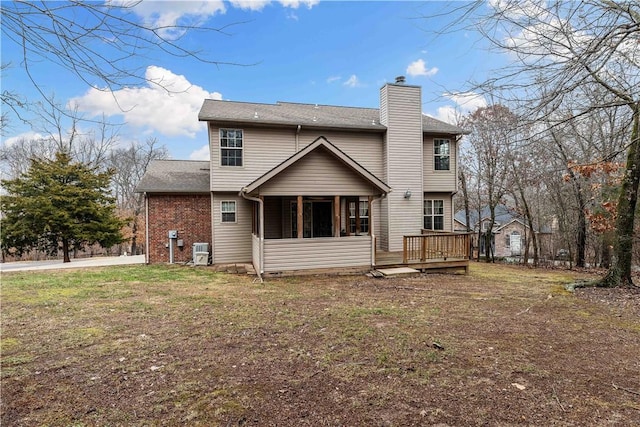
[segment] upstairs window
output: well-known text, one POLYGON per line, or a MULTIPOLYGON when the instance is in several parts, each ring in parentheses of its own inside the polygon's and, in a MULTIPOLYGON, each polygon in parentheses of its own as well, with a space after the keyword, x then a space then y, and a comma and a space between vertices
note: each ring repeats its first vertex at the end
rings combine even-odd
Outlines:
POLYGON ((429 230, 444 230, 444 200, 435 200, 425 199, 424 202, 424 229, 429 230))
POLYGON ((220 129, 220 150, 221 166, 243 166, 243 131, 239 129, 220 129))
POLYGON ((443 170, 447 171, 450 170, 450 140, 446 139, 434 139, 434 170, 443 170))

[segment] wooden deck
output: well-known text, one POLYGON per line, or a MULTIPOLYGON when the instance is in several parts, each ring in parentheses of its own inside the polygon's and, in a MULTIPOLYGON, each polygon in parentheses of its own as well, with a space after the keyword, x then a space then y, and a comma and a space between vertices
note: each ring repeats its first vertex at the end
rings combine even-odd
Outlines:
POLYGON ((403 237, 403 251, 394 252, 376 251, 376 268, 409 267, 423 271, 462 269, 468 274, 470 249, 469 242, 469 235, 465 233, 430 233, 403 237))

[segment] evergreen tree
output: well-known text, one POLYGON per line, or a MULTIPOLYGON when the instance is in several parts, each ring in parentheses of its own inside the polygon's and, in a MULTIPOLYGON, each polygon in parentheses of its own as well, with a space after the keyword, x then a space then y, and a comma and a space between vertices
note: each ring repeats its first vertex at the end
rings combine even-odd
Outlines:
POLYGON ((1 180, 6 193, 2 198, 0 205, 2 210, 0 245, 5 254, 11 251, 20 254, 36 249, 45 250, 54 253, 61 248, 64 256, 64 262, 70 262, 69 252, 96 243, 105 248, 124 241, 120 230, 126 222, 115 215, 115 199, 110 195, 109 186, 113 171, 102 172, 81 163, 73 162, 69 154, 60 151, 53 160, 32 159, 28 170, 18 178, 11 180, 1 180))

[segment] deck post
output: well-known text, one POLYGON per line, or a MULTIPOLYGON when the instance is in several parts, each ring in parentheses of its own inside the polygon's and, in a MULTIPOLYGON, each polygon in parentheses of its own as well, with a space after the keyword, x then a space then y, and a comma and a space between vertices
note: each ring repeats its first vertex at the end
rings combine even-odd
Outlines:
POLYGON ((407 236, 403 236, 403 264, 408 264, 407 241, 408 240, 407 236))
POLYGON ((340 196, 336 195, 335 197, 334 195, 334 237, 340 237, 340 204, 340 196))
POLYGON ((298 197, 297 195, 297 238, 303 238, 303 198, 300 194, 298 197))

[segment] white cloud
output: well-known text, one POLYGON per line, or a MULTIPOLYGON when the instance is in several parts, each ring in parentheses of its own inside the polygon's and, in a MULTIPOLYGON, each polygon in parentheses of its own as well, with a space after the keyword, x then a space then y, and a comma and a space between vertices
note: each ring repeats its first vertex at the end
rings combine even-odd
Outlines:
POLYGON ((27 141, 36 141, 41 140, 49 138, 48 137, 40 133, 32 131, 26 131, 28 132, 21 133, 15 136, 4 139, 3 144, 6 147, 10 147, 16 143, 22 140, 27 141))
MULTIPOLYGON (((226 12, 226 4, 238 9, 259 11, 273 2, 269 0, 229 0, 189 1, 143 1, 121 0, 108 0, 109 4, 129 7, 146 23, 155 27, 173 27, 177 25, 198 26, 214 15, 226 12)), ((309 9, 318 4, 321 0, 278 0, 279 4, 286 8, 296 9, 304 5, 309 9)), ((178 37, 183 34, 184 30, 173 28, 161 30, 162 35, 166 37, 178 37)), ((295 15, 291 19, 298 19, 295 15)))
POLYGON ((297 9, 299 6, 304 5, 309 9, 318 4, 319 4, 320 0, 279 0, 279 2, 282 6, 297 9))
POLYGON ((326 82, 330 84, 340 80, 342 78, 339 76, 332 76, 328 78, 327 77, 326 82))
POLYGON ((210 151, 209 146, 210 145, 206 144, 201 147, 201 148, 194 151, 189 155, 189 159, 192 160, 210 160, 210 151))
POLYGON ((482 95, 472 92, 456 92, 452 93, 447 93, 443 95, 454 102, 461 108, 459 109, 465 113, 469 112, 474 111, 478 108, 485 107, 488 105, 486 99, 482 95))
POLYGON ((87 113, 94 117, 104 114, 108 116, 122 115, 127 123, 151 131, 156 131, 168 136, 175 136, 182 135, 194 137, 197 132, 203 129, 205 125, 197 120, 197 115, 204 99, 223 99, 219 92, 208 92, 201 87, 191 84, 183 75, 177 75, 166 69, 155 66, 148 66, 145 76, 149 83, 146 87, 134 88, 126 88, 113 92, 103 91, 93 88, 89 89, 83 96, 71 99, 68 104, 78 106, 79 111, 87 113))
POLYGON ((452 106, 445 106, 437 108, 437 114, 433 115, 428 114, 428 115, 444 122, 456 125, 458 122, 458 118, 460 115, 460 111, 452 106))
POLYGON ((170 27, 160 30, 160 34, 165 37, 174 38, 180 37, 184 33, 184 29, 170 28, 177 25, 198 26, 217 13, 224 13, 226 10, 223 0, 203 1, 147 1, 133 2, 130 0, 110 0, 110 4, 127 6, 147 24, 157 28, 170 27))
POLYGON ((439 71, 437 67, 434 67, 427 70, 425 60, 419 59, 411 63, 410 63, 406 70, 406 73, 411 76, 425 76, 429 77, 435 75, 439 71))
POLYGON ((266 6, 272 2, 269 0, 230 0, 231 5, 236 8, 247 10, 251 10, 258 11, 262 10, 266 6))
POLYGON ((451 124, 457 125, 461 116, 476 110, 477 108, 486 107, 487 103, 483 96, 472 92, 457 92, 455 93, 449 93, 442 95, 455 103, 455 105, 446 105, 438 108, 436 114, 426 114, 429 116, 451 124))
POLYGON ((516 1, 510 0, 489 0, 487 4, 499 13, 505 14, 508 18, 513 19, 548 16, 548 7, 547 0, 520 0, 516 1))
POLYGON ((351 88, 361 86, 361 84, 356 75, 354 74, 353 73, 343 84, 344 86, 353 87, 351 88))

